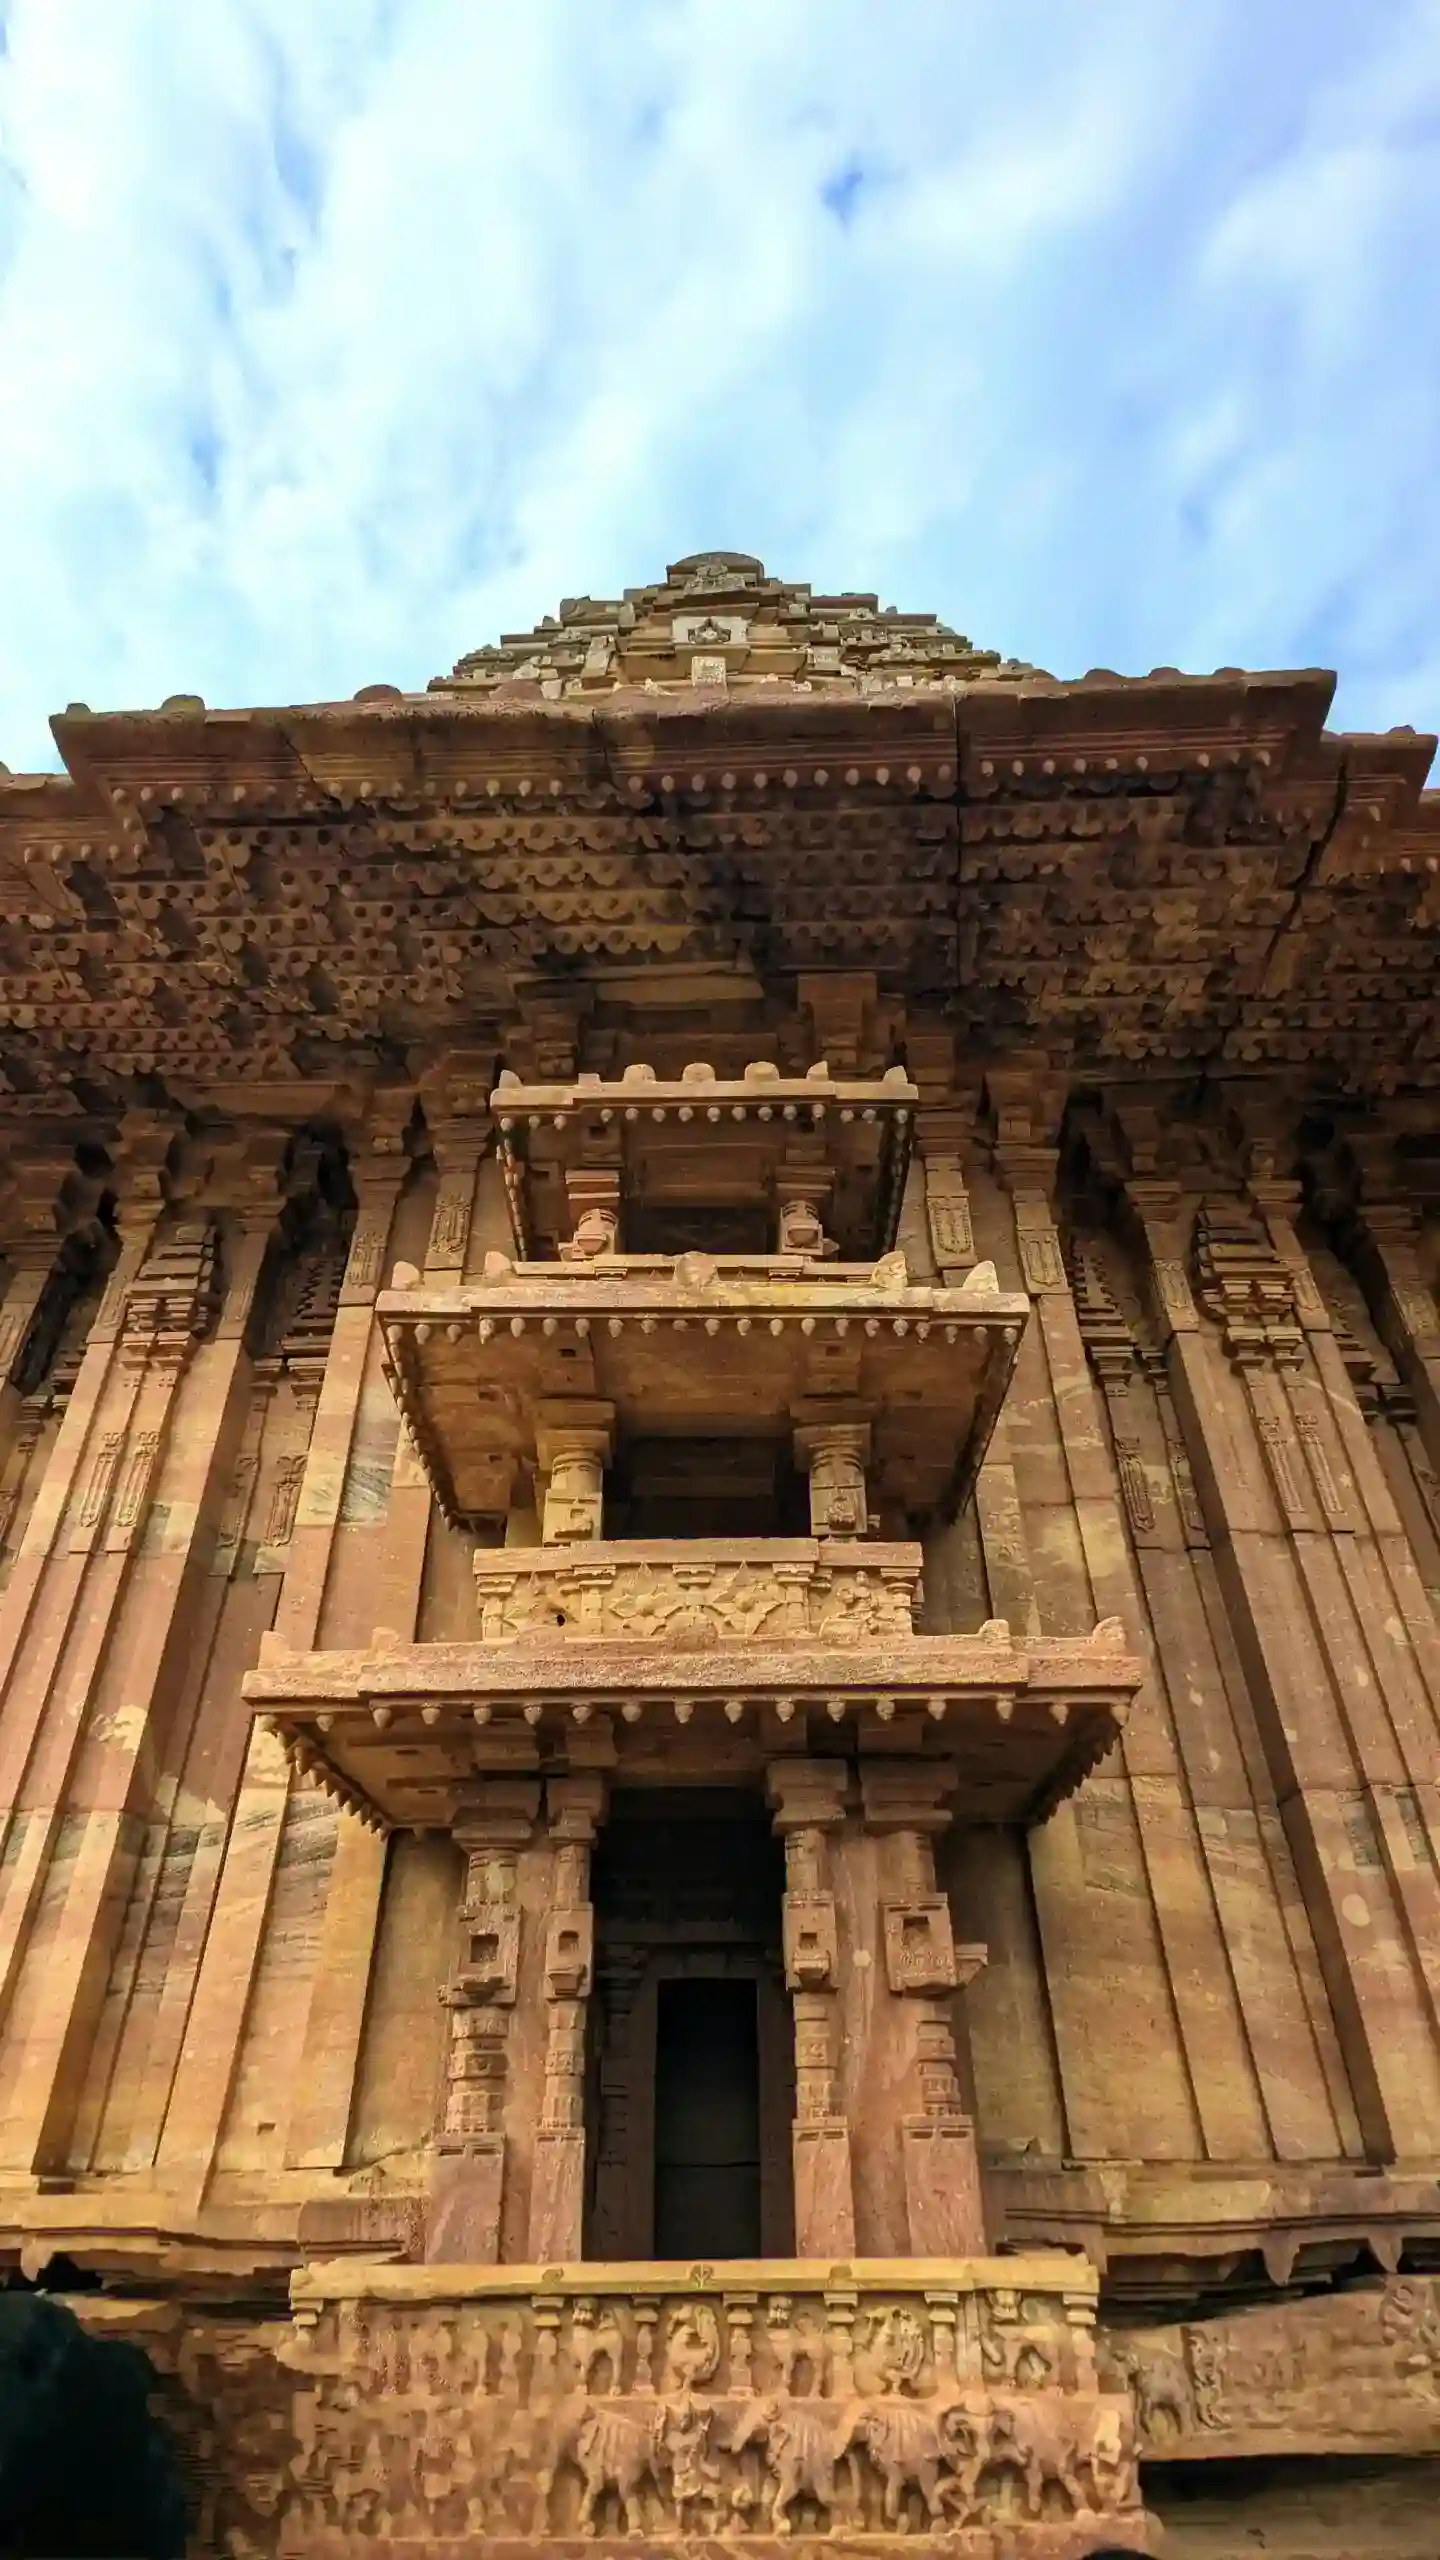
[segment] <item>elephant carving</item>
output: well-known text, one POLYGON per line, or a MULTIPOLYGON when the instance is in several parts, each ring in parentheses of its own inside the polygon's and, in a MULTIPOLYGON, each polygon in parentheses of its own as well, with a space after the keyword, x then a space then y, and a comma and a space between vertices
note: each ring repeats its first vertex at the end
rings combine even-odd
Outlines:
POLYGON ((976 2446, 972 2424, 963 2408, 946 2409, 938 2419, 924 2408, 894 2397, 859 2407, 847 2417, 835 2447, 837 2458, 852 2447, 863 2448, 883 2480, 882 2514, 886 2526, 899 2526, 909 2491, 913 2489, 922 2500, 928 2520, 939 2528, 947 2523, 951 2506, 968 2506, 973 2493, 976 2446), (957 2474, 956 2463, 968 2459, 966 2470, 957 2474))
MULTIPOLYGON (((792 2509, 803 2500, 827 2517, 837 2503, 836 2472, 839 2456, 832 2417, 773 2394, 747 2409, 727 2448, 736 2455, 755 2442, 764 2444, 767 2467, 775 2480, 769 2501, 769 2520, 772 2531, 785 2535, 795 2530, 792 2509)), ((737 2511, 752 2503, 743 2490, 735 2491, 737 2511)))
POLYGON ((1076 2447, 1069 2413, 1045 2411, 1041 2406, 1007 2406, 998 2404, 992 2409, 985 2466, 1016 2471, 1022 2481, 1025 2515, 1036 2520, 1043 2514, 1045 2487, 1053 2482, 1061 2491, 1072 2511, 1084 2504, 1084 2491, 1078 2475, 1076 2447))

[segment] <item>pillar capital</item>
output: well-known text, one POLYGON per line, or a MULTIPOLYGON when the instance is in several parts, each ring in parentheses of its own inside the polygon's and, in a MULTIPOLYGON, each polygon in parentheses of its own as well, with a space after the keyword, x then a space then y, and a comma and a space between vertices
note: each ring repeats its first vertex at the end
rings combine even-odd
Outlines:
POLYGON ((954 1781, 951 1771, 942 1764, 897 1759, 861 1762, 860 1787, 865 1829, 878 1834, 908 1832, 934 1837, 950 1827, 953 1809, 945 1799, 953 1793, 954 1781))
POLYGON ((795 1757, 770 1762, 766 1774, 767 1795, 773 1809, 775 1831, 782 1836, 801 1830, 836 1831, 844 1822, 849 1784, 849 1767, 845 1761, 795 1757))
POLYGON ((607 1780, 603 1770, 587 1769, 548 1778, 544 1790, 549 1839, 558 1845, 591 1846, 606 1808, 607 1780))
POLYGON ((521 1849, 529 1845, 540 1810, 541 1783, 538 1778, 493 1777, 475 1780, 451 1828, 458 1845, 469 1854, 483 1854, 486 1850, 521 1849))
POLYGON ((614 1406, 606 1402, 556 1399, 539 1406, 536 1435, 537 1464, 546 1481, 542 1512, 542 1543, 547 1545, 599 1539, 603 1526, 603 1477, 614 1446, 614 1406))
POLYGON ((864 1538, 869 1524, 866 1472, 871 1450, 871 1427, 868 1421, 801 1424, 794 1430, 793 1443, 797 1464, 809 1476, 811 1531, 815 1537, 864 1538))

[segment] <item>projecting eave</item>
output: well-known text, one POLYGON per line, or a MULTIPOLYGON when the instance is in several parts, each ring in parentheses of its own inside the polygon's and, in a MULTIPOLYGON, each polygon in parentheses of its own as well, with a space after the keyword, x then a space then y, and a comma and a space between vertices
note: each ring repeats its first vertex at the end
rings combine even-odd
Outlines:
POLYGON ((988 678, 983 684, 819 693, 802 685, 768 684, 745 692, 633 689, 547 701, 537 687, 509 686, 479 697, 430 695, 214 711, 187 697, 171 708, 98 714, 77 706, 52 723, 66 775, 0 775, 0 863, 27 906, 65 911, 67 867, 82 860, 100 872, 123 858, 122 843, 172 809, 216 823, 328 813, 351 822, 369 806, 412 809, 516 799, 538 816, 548 802, 600 795, 592 806, 723 801, 731 791, 797 794, 811 806, 854 791, 985 798, 1018 782, 1197 772, 1254 764, 1272 781, 1349 777, 1374 800, 1381 830, 1415 811, 1437 742, 1408 730, 1352 737, 1322 730, 1335 679, 1320 669, 1248 674, 988 678))
POLYGON ((393 1646, 350 1652, 292 1653, 274 1636, 262 1637, 259 1664, 241 1683, 253 1717, 277 1734, 297 1770, 378 1827, 449 1828, 479 1774, 573 1765, 615 1767, 635 1782, 755 1776, 778 1752, 900 1751, 946 1764, 960 1820, 1038 1823, 1082 1782, 1117 1739, 1144 1671, 1114 1619, 1084 1638, 1018 1646, 1002 1621, 965 1636, 901 1637, 879 1645, 716 1641, 698 1649, 613 1639, 393 1646))
MULTIPOLYGON (((78 708, 57 716, 52 728, 71 775, 112 805, 116 789, 200 793, 212 787, 321 788, 346 798, 423 796, 469 779, 468 766, 502 784, 542 772, 572 786, 622 781, 695 743, 774 754, 791 741, 816 753, 948 740, 964 754, 1041 748, 1061 737, 1152 746, 1164 738, 1181 754, 1267 745, 1288 757, 1316 752, 1335 677, 1321 670, 1128 677, 1098 672, 1068 682, 1036 675, 956 684, 817 690, 803 683, 769 683, 751 688, 623 688, 550 700, 534 685, 509 685, 483 695, 393 695, 349 702, 213 711, 188 698, 167 709, 98 714, 78 708)), ((20 777, 0 788, 32 787, 46 777, 20 777)))

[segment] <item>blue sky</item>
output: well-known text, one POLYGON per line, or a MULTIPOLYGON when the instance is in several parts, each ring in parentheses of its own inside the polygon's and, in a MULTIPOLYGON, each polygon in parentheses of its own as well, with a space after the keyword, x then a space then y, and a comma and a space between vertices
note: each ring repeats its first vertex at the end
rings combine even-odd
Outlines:
POLYGON ((1440 0, 0 0, 0 755, 15 771, 54 762, 46 718, 72 698, 114 709, 185 691, 230 704, 335 697, 379 679, 414 686, 502 628, 528 625, 566 593, 617 592, 697 547, 757 550, 773 571, 937 611, 977 640, 1069 675, 1088 668, 1338 665, 1343 726, 1435 725, 1440 707, 1440 0))

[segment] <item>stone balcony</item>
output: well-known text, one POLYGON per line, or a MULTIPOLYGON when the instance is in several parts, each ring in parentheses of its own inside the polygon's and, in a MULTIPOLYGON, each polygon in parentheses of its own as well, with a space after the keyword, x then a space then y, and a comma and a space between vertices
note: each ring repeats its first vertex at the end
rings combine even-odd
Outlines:
MULTIPOLYGON (((1115 1741, 1144 1671, 1115 1619, 1081 1639, 1018 1645, 1000 1620, 967 1635, 917 1636, 897 1624, 863 1636, 837 1628, 776 1635, 763 1622, 768 1612, 821 1617, 837 1606, 900 1618, 919 1572, 914 1548, 856 1547, 831 1567, 819 1542, 786 1542, 797 1578, 766 1593, 765 1564, 696 1560, 682 1547, 678 1571, 700 1579, 658 1584, 691 1618, 688 1636, 665 1626, 597 1634, 580 1619, 487 1642, 398 1645, 380 1637, 366 1650, 291 1653, 272 1634, 242 1686, 252 1712, 279 1732, 297 1768, 370 1820, 412 1828, 451 1828, 480 1776, 547 1765, 612 1767, 623 1780, 758 1782, 777 1754, 894 1753, 943 1762, 960 1821, 1037 1822, 1078 1785, 1115 1741), (755 1632, 719 1622, 732 1610, 763 1621, 755 1632)), ((647 1565, 606 1546, 492 1552, 481 1561, 501 1576, 488 1605, 500 1610, 545 1606, 571 1574, 602 1613, 641 1594, 647 1565)))
POLYGON ((516 1263, 492 1253, 480 1283, 431 1288, 403 1265, 377 1305, 392 1388, 440 1505, 450 1520, 478 1526, 504 1517, 550 1469, 544 1435, 556 1436, 566 1417, 603 1431, 607 1453, 635 1438, 790 1445, 797 1431, 832 1424, 866 1429, 868 1489, 880 1516, 924 1517, 964 1501, 1000 1409, 1029 1310, 1026 1297, 999 1292, 991 1265, 979 1265, 961 1289, 913 1285, 898 1250, 872 1265, 848 1266, 800 1257, 602 1256, 587 1263, 516 1263))
POLYGON ((483 2270, 338 2262, 306 2266, 292 2280, 295 2453, 278 2548, 295 2560, 336 2560, 362 2547, 413 2555, 663 2546, 699 2556, 722 2545, 758 2555, 798 2548, 943 2550, 957 2560, 1083 2560, 1083 2554, 1157 2552, 1156 2528, 1141 2504, 1131 2398, 1096 2383, 1096 2274, 1083 2260, 1058 2255, 980 2260, 739 2261, 714 2265, 592 2264, 483 2270))
POLYGON ((637 1062, 612 1081, 590 1073, 564 1083, 525 1085, 513 1074, 503 1074, 490 1100, 518 1251, 582 1259, 603 1241, 634 1246, 653 1225, 699 1227, 713 1245, 744 1230, 807 1234, 833 1253, 875 1256, 893 1245, 919 1093, 899 1065, 871 1078, 834 1077, 823 1061, 799 1075, 786 1075, 772 1062, 756 1061, 739 1078, 724 1078, 702 1061, 671 1078, 637 1062))

